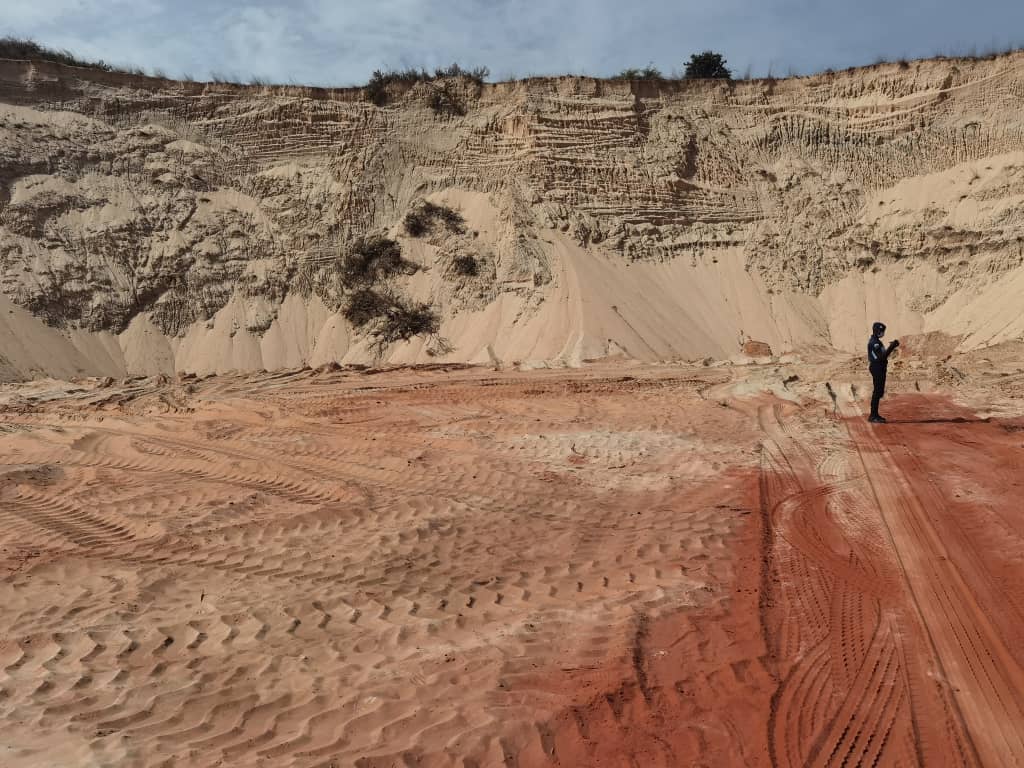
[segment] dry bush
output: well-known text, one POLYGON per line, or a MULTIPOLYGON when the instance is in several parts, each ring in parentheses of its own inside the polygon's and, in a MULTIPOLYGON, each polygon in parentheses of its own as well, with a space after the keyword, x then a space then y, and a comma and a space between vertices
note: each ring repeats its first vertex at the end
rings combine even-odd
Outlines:
POLYGON ((461 255, 454 258, 452 264, 453 270, 457 275, 469 277, 478 275, 479 267, 477 260, 472 255, 461 255))
POLYGON ((441 221, 450 232, 461 233, 465 231, 465 221, 461 214, 449 207, 425 201, 407 213, 403 221, 405 232, 412 237, 421 237, 430 231, 436 221, 441 221))
POLYGON ((464 116, 467 112, 465 102, 451 83, 447 82, 434 89, 429 101, 430 107, 436 115, 456 116, 464 116))
POLYGON ((418 270, 419 266, 402 258, 399 243, 384 237, 376 236, 358 240, 344 257, 339 266, 339 274, 342 284, 349 289, 341 306, 342 315, 355 327, 367 331, 374 340, 374 345, 380 352, 389 344, 419 335, 437 335, 440 323, 438 315, 428 304, 412 301, 397 294, 385 281, 398 274, 411 274, 418 270))
POLYGON ((381 294, 369 288, 361 288, 351 293, 347 296, 342 309, 343 316, 356 328, 362 328, 378 318, 383 316, 386 310, 387 302, 381 294))
POLYGON ((420 267, 402 257, 400 245, 396 241, 379 236, 357 239, 350 251, 342 257, 339 267, 339 272, 343 284, 348 287, 361 286, 377 282, 401 273, 413 275, 420 267))
POLYGON ((425 303, 412 301, 396 295, 387 290, 376 290, 369 288, 362 288, 350 293, 342 310, 344 317, 355 327, 368 330, 379 348, 398 341, 406 341, 415 336, 437 334, 441 322, 434 309, 425 303))

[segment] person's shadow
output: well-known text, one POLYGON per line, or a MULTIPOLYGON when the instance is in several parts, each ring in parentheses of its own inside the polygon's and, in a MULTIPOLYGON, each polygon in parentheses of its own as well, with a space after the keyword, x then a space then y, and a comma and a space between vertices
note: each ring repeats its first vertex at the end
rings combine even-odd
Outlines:
POLYGON ((935 418, 913 419, 887 419, 887 423, 892 424, 936 424, 941 423, 964 424, 986 424, 991 423, 991 419, 987 418, 979 419, 972 419, 961 417, 955 417, 951 418, 935 418))

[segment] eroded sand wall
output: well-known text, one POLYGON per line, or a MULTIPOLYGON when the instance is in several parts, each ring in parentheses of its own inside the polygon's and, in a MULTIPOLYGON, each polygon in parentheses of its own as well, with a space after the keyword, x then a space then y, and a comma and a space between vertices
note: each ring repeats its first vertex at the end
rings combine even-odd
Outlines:
POLYGON ((1024 336, 1018 298, 1024 273, 1024 53, 984 61, 932 60, 789 80, 736 83, 629 83, 580 78, 541 79, 481 86, 454 82, 466 115, 436 115, 429 105, 435 84, 419 84, 378 109, 357 92, 183 83, 28 62, 0 63, 0 378, 269 369, 338 362, 454 360, 576 364, 590 358, 620 355, 646 360, 735 356, 749 339, 767 342, 778 353, 812 344, 859 351, 869 322, 882 317, 900 334, 943 330, 970 348, 1024 336), (337 313, 344 299, 335 261, 356 236, 376 230, 401 238, 405 256, 426 268, 394 288, 435 305, 442 317, 441 336, 376 350, 337 313), (423 197, 460 209, 469 226, 462 235, 438 230, 423 240, 404 238, 399 222, 423 197), (458 276, 451 265, 458 255, 472 255, 480 267, 477 276, 458 276))

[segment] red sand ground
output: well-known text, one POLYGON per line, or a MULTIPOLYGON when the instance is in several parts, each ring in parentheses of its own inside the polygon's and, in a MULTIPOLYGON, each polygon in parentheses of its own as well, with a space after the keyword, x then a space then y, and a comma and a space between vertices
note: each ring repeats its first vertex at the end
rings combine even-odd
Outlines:
POLYGON ((735 396, 733 373, 707 369, 599 369, 498 375, 478 370, 300 374, 66 392, 52 401, 40 390, 7 398, 0 430, 0 765, 456 766, 1024 765, 1024 598, 1024 515, 1018 502, 1024 474, 1024 421, 982 420, 939 396, 900 395, 885 402, 893 424, 872 428, 848 401, 832 419, 820 403, 794 404, 766 395, 735 396))

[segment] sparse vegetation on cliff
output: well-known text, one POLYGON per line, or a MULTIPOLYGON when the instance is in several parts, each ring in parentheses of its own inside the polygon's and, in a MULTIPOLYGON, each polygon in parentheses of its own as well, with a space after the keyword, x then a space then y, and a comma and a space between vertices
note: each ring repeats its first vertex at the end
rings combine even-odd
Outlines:
POLYGON ((661 70, 656 67, 652 64, 642 68, 627 68, 623 70, 616 76, 618 79, 641 80, 661 80, 665 79, 661 70))
MULTIPOLYGON (((0 59, 42 61, 109 72, 174 80, 159 68, 145 69, 135 66, 116 66, 101 60, 92 61, 84 59, 65 49, 50 48, 31 39, 8 35, 0 38, 0 59)), ((382 107, 389 99, 389 86, 410 87, 418 83, 428 83, 447 78, 464 78, 479 86, 491 75, 488 67, 463 68, 458 63, 432 71, 413 67, 397 70, 376 70, 362 90, 368 100, 382 107)), ((922 59, 877 57, 869 64, 807 71, 807 75, 854 71, 866 67, 895 63, 903 70, 918 61, 943 60, 986 61, 1024 50, 1024 44, 973 46, 941 51, 922 59)), ((705 51, 691 56, 682 74, 683 79, 734 79, 722 54, 705 51)), ((264 76, 254 75, 248 78, 212 69, 207 82, 224 85, 247 85, 257 87, 312 87, 293 81, 287 86, 264 76)), ((437 114, 465 115, 465 103, 454 90, 441 87, 438 94, 431 95, 430 104, 437 114)), ((651 64, 642 68, 629 67, 610 77, 613 79, 660 81, 675 81, 681 78, 677 71, 667 76, 656 66, 651 64)), ((738 78, 741 82, 756 79, 775 81, 777 77, 770 66, 766 75, 757 77, 749 64, 738 78)), ((503 75, 499 81, 570 76, 537 72, 521 78, 511 72, 503 75)), ((183 82, 197 82, 196 78, 186 74, 176 78, 183 82)), ((798 76, 797 70, 791 66, 787 68, 790 77, 798 76)), ((320 90, 335 86, 314 86, 320 90)))
POLYGON ((374 346, 380 351, 389 344, 399 341, 405 341, 417 335, 433 335, 438 332, 440 320, 435 310, 429 305, 402 297, 387 281, 398 274, 412 274, 420 269, 419 265, 402 258, 400 245, 396 241, 383 237, 375 236, 357 240, 350 251, 342 258, 339 267, 341 281, 348 290, 341 308, 342 315, 356 328, 367 331, 374 338, 374 346))
POLYGON ((463 68, 457 62, 445 68, 436 68, 432 74, 427 69, 413 67, 402 70, 376 70, 363 90, 369 100, 378 106, 382 106, 389 101, 389 86, 403 86, 407 88, 419 83, 451 78, 464 78, 480 86, 490 73, 488 67, 463 68))
POLYGON ((467 110, 465 102, 451 82, 444 82, 433 91, 429 103, 435 114, 450 116, 462 116, 466 114, 467 110))
POLYGON ((69 51, 48 48, 30 39, 6 36, 0 39, 0 58, 44 61, 48 61, 69 66, 84 67, 105 71, 123 71, 101 60, 97 61, 91 61, 80 59, 69 51))

